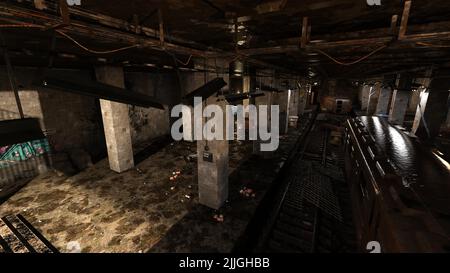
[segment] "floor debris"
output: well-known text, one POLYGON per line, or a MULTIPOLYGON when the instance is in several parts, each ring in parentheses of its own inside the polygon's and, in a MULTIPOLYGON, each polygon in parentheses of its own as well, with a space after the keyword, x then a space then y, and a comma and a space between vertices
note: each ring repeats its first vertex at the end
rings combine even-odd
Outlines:
POLYGON ((242 196, 255 198, 256 196, 256 195, 253 189, 245 187, 243 187, 239 192, 242 196))
POLYGON ((215 214, 213 218, 218 222, 220 222, 220 223, 224 222, 224 218, 223 214, 215 214))

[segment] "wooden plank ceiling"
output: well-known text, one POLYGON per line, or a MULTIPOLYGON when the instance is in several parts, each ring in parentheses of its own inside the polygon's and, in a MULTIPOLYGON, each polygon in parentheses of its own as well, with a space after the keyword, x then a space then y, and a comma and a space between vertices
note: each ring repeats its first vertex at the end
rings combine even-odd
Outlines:
POLYGON ((185 69, 193 68, 190 57, 224 57, 232 60, 240 58, 255 66, 270 66, 281 72, 290 71, 294 74, 305 75, 310 71, 322 76, 358 78, 407 70, 421 70, 433 65, 446 65, 450 60, 450 18, 450 2, 446 0, 418 0, 406 1, 402 0, 382 1, 380 6, 369 6, 365 0, 170 0, 163 1, 149 0, 112 1, 108 0, 82 0, 80 7, 69 7, 70 25, 65 25, 59 10, 59 1, 9 1, 0 2, 0 25, 32 24, 37 27, 0 27, 15 65, 47 66, 51 57, 55 67, 87 67, 104 62, 125 64, 129 69, 142 70, 163 70, 179 66, 185 69), (83 49, 70 38, 91 49, 107 50, 125 47, 132 47, 125 50, 107 54, 101 54, 83 49), (161 29, 164 35, 159 35, 161 29))

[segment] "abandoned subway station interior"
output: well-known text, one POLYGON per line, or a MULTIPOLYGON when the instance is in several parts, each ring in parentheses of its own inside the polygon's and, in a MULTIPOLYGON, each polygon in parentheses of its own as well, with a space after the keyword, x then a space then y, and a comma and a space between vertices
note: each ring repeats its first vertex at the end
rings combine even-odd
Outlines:
POLYGON ((446 0, 304 0, 169 0, 165 1, 47 0, 5 0, 0 2, 0 252, 79 253, 289 253, 450 252, 450 3, 446 0))

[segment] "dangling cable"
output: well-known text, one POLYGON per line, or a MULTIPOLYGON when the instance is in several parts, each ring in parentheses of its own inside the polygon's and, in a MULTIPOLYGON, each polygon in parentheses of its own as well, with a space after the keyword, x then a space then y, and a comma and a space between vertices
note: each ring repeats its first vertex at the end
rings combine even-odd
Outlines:
POLYGON ((334 62, 340 65, 348 66, 356 64, 366 59, 380 51, 388 47, 387 45, 382 45, 382 46, 373 51, 367 55, 364 56, 355 61, 346 63, 338 60, 325 52, 319 49, 312 49, 315 51, 327 57, 333 61, 334 62))

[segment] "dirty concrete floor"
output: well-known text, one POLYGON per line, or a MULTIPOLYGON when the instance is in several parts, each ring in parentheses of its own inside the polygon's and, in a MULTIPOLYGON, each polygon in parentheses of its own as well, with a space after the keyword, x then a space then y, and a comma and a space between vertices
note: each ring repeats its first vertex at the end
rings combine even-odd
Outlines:
POLYGON ((21 213, 57 248, 62 252, 70 252, 68 245, 79 244, 81 252, 229 252, 237 239, 244 230, 263 194, 274 178, 280 162, 292 147, 298 136, 294 133, 280 140, 280 148, 274 160, 250 158, 252 143, 234 142, 230 145, 230 196, 229 201, 221 212, 226 220, 222 224, 213 220, 214 211, 198 204, 196 173, 196 163, 187 161, 184 157, 196 151, 195 143, 177 142, 166 146, 137 165, 137 169, 118 174, 109 169, 107 160, 103 160, 86 170, 72 177, 60 176, 53 172, 39 176, 0 206, 0 216, 21 213), (253 185, 248 185, 256 190, 256 198, 248 198, 238 194, 243 182, 241 168, 245 168, 245 175, 248 181, 248 171, 252 172, 253 185), (172 171, 180 170, 182 175, 174 181, 169 181, 172 171))

